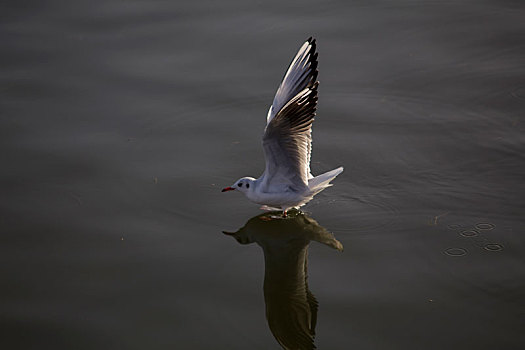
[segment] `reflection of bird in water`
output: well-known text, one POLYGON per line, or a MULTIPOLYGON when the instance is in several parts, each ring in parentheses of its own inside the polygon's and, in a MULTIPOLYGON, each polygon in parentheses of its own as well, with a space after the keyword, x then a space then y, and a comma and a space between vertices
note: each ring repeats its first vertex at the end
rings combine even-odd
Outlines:
POLYGON ((252 218, 235 233, 223 232, 232 236, 241 244, 249 244, 255 242, 263 249, 265 260, 264 294, 266 306, 266 316, 271 332, 284 349, 315 349, 314 340, 318 306, 318 302, 308 288, 307 278, 307 253, 309 242, 313 240, 327 245, 338 250, 343 251, 343 245, 328 231, 311 218, 300 212, 294 211, 289 213, 288 218, 283 220, 275 220, 268 214, 262 214, 252 218))

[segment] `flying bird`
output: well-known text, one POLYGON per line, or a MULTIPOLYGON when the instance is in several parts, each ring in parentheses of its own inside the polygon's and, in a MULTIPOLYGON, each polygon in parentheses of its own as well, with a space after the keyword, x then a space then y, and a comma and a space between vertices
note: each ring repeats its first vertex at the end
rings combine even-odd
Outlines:
POLYGON ((242 177, 232 185, 223 189, 222 192, 237 190, 243 193, 250 201, 262 205, 261 209, 272 210, 282 210, 285 217, 289 209, 301 207, 311 200, 316 194, 331 186, 330 182, 343 171, 343 166, 314 177, 311 173, 310 166, 312 135, 312 124, 316 115, 318 80, 316 41, 311 36, 300 48, 285 74, 267 114, 267 122, 262 140, 266 164, 264 173, 257 179, 250 177, 242 177))

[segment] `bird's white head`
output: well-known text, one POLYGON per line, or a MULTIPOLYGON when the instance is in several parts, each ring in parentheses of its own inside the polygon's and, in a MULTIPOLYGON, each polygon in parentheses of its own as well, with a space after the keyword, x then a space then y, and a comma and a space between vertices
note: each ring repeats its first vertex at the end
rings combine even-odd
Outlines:
POLYGON ((222 192, 237 190, 244 193, 247 193, 254 190, 254 184, 256 179, 251 177, 243 177, 238 180, 231 186, 222 189, 222 192))

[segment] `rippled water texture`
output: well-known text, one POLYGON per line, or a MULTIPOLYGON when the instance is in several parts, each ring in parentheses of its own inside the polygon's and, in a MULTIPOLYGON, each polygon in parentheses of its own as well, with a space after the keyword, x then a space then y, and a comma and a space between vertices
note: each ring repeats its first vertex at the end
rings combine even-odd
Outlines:
POLYGON ((328 349, 525 349, 524 127, 525 95, 525 7, 522 1, 399 1, 282 2, 208 1, 87 1, 3 2, 0 6, 0 167, 0 262, 2 269, 0 304, 0 347, 7 349, 278 349, 280 343, 328 349), (268 108, 285 69, 298 47, 311 34, 318 39, 320 79, 318 116, 314 125, 313 174, 344 166, 334 185, 285 221, 267 217, 237 193, 219 192, 242 176, 259 176, 264 167, 260 140, 268 108))

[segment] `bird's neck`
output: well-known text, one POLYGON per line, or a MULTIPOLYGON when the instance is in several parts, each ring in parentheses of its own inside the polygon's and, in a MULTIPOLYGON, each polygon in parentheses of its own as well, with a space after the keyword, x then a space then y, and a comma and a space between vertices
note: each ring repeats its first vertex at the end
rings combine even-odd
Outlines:
POLYGON ((244 193, 247 198, 251 200, 253 199, 256 193, 256 189, 258 184, 257 181, 258 180, 254 180, 249 182, 249 187, 247 191, 245 192, 244 193))

